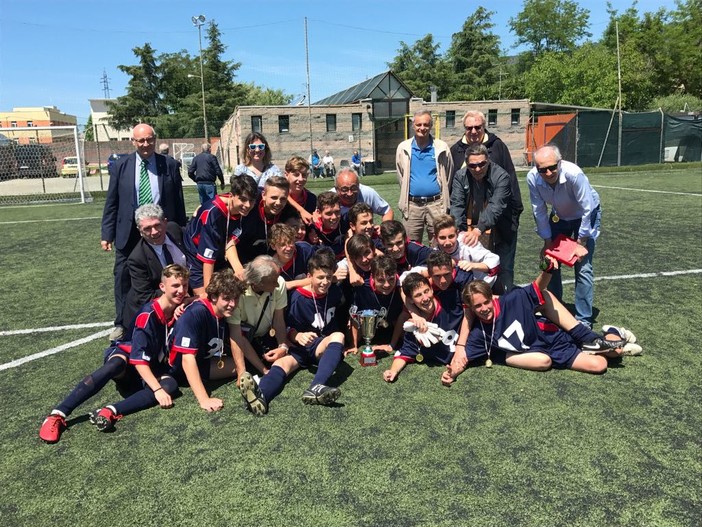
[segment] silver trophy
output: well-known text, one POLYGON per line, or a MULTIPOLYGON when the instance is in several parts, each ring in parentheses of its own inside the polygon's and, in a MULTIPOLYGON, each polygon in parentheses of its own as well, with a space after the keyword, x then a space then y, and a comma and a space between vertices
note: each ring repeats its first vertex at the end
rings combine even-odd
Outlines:
POLYGON ((360 361, 362 366, 371 366, 377 364, 377 360, 371 345, 371 342, 375 335, 377 326, 387 327, 387 323, 385 319, 387 315, 387 310, 383 308, 376 310, 367 309, 360 312, 357 310, 356 306, 352 306, 350 310, 351 317, 359 331, 359 335, 364 341, 364 345, 360 347, 360 361))

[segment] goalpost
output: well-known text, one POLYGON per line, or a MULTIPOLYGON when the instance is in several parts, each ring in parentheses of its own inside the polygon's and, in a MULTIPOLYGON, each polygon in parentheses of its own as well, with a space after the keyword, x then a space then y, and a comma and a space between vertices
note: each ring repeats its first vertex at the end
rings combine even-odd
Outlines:
POLYGON ((12 205, 39 204, 57 202, 75 202, 86 203, 92 201, 88 176, 89 169, 83 153, 82 141, 79 137, 77 126, 34 126, 22 127, 0 128, 0 205, 12 205))

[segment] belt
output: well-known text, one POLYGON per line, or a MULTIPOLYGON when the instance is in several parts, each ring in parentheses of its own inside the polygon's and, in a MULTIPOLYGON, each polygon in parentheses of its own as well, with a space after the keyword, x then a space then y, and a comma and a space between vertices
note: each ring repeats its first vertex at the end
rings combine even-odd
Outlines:
POLYGON ((409 196, 409 201, 410 201, 417 204, 425 204, 437 201, 437 200, 441 199, 441 194, 437 194, 437 195, 427 197, 409 196))

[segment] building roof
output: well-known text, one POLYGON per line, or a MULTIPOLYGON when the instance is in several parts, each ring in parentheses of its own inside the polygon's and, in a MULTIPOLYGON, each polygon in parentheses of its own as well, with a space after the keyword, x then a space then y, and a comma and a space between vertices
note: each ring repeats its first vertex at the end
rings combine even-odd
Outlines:
POLYGON ((337 105, 354 103, 364 99, 393 99, 397 98, 406 99, 413 97, 411 90, 398 78, 390 71, 386 71, 373 77, 339 92, 313 103, 313 105, 337 105))

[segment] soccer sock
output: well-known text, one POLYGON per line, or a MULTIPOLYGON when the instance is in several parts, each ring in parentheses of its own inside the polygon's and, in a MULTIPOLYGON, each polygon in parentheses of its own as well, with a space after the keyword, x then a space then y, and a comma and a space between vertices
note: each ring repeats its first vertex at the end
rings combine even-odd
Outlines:
POLYGON ((581 344, 591 342, 596 339, 602 337, 596 333, 591 329, 585 325, 579 323, 572 329, 567 333, 577 342, 575 343, 581 344))
POLYGON ((270 403, 272 399, 281 393, 286 380, 286 373, 280 366, 272 366, 267 374, 262 377, 259 384, 259 387, 267 403, 270 403))
POLYGON ((83 379, 74 389, 55 409, 60 412, 65 416, 70 415, 74 409, 97 393, 112 379, 121 373, 126 369, 126 361, 116 357, 109 360, 100 368, 83 379))
MULTIPOLYGON (((148 386, 125 399, 111 406, 115 409, 115 413, 122 416, 131 414, 141 410, 155 406, 158 404, 156 397, 153 391, 148 386)), ((162 388, 171 396, 177 392, 178 388, 177 382, 172 377, 165 377, 159 380, 162 388)))
POLYGON ((327 347, 319 362, 317 372, 313 379, 311 386, 318 384, 326 384, 329 378, 333 375, 334 371, 343 358, 343 343, 331 342, 327 347))

